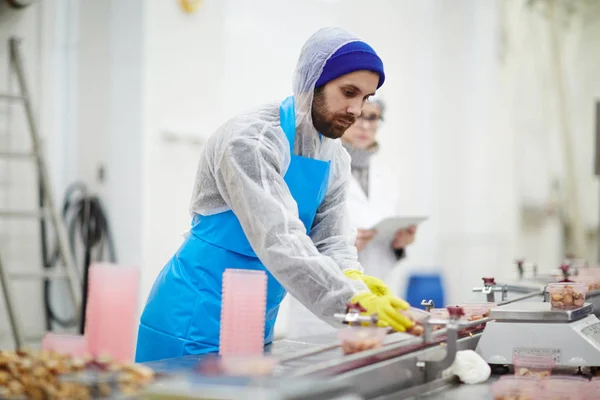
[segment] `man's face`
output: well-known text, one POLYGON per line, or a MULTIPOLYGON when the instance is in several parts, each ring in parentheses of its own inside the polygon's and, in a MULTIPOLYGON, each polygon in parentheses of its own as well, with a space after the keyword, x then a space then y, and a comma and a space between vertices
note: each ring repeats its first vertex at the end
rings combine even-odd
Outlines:
POLYGON ((367 149, 375 143, 375 139, 380 119, 381 121, 381 109, 375 104, 370 102, 366 102, 363 107, 361 116, 357 120, 346 132, 344 135, 343 140, 351 144, 354 148, 361 149, 367 149))
POLYGON ((357 71, 342 76, 328 83, 324 86, 315 90, 312 108, 312 117, 314 126, 317 131, 328 138, 336 139, 342 137, 346 131, 356 120, 361 114, 363 105, 367 98, 375 93, 379 80, 378 74, 370 71, 357 71))

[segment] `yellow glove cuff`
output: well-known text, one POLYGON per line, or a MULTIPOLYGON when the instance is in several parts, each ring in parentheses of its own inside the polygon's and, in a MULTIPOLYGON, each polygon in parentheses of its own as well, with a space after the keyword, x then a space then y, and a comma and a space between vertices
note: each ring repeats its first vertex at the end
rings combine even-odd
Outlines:
POLYGON ((343 271, 343 274, 347 277, 351 279, 357 280, 361 280, 361 277, 365 275, 360 271, 351 269, 348 269, 343 271))

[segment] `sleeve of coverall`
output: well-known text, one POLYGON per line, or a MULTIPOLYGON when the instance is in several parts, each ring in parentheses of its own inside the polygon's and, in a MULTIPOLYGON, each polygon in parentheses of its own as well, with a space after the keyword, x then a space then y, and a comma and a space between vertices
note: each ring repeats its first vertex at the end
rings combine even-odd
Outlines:
POLYGON ((350 159, 340 147, 336 157, 332 162, 332 172, 326 197, 317 212, 310 235, 318 250, 323 254, 332 258, 342 271, 349 269, 364 271, 357 259, 357 250, 354 244, 356 239, 356 231, 351 225, 347 205, 347 195, 350 177, 350 159))

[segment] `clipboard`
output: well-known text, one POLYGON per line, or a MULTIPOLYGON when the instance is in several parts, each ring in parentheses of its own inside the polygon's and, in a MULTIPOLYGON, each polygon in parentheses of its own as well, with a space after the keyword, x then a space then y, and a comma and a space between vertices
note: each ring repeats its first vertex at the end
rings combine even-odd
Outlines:
POLYGON ((413 225, 417 226, 429 218, 425 216, 414 216, 412 217, 392 217, 383 219, 369 229, 377 230, 377 233, 373 240, 382 241, 392 241, 397 231, 408 228, 413 225))

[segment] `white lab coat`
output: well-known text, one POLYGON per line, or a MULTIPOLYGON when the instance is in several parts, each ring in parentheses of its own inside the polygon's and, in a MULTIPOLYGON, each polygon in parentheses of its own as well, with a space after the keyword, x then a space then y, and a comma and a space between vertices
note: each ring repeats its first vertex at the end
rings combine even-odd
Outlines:
MULTIPOLYGON (((348 209, 351 221, 355 228, 367 229, 372 227, 383 218, 397 215, 398 193, 396 181, 386 168, 378 163, 377 157, 372 158, 369 173, 369 198, 364 192, 359 182, 353 178, 350 183, 348 194, 348 209)), ((288 295, 282 306, 282 311, 288 327, 286 335, 288 338, 303 337, 333 332, 334 328, 321 320, 295 299, 288 295)), ((385 243, 373 241, 359 253, 359 261, 365 270, 365 274, 377 277, 385 281, 394 291, 394 285, 387 281, 397 261, 396 257, 390 243, 385 243)))

